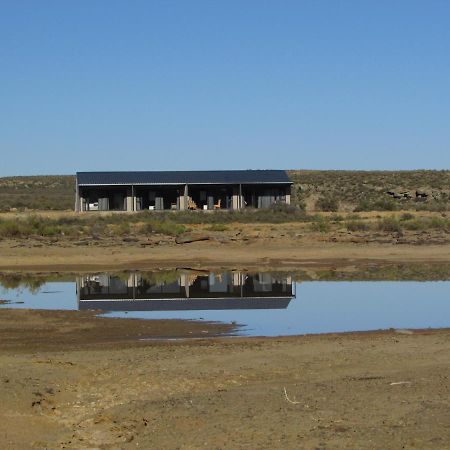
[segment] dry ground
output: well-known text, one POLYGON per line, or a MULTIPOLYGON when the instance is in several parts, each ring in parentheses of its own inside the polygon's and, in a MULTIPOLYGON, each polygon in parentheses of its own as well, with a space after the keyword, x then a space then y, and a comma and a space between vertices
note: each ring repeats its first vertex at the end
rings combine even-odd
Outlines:
MULTIPOLYGON (((406 230, 402 233, 372 230, 364 231, 348 231, 345 227, 345 222, 335 222, 328 232, 313 231, 311 223, 293 222, 280 224, 260 223, 238 223, 226 224, 224 231, 211 231, 209 225, 188 225, 191 229, 190 235, 209 238, 205 241, 177 244, 175 237, 159 234, 141 235, 132 233, 126 236, 108 235, 77 237, 70 236, 34 237, 12 239, 6 238, 0 239, 0 270, 58 270, 77 271, 123 269, 145 269, 159 267, 220 267, 225 266, 244 269, 251 266, 282 268, 293 268, 306 264, 340 264, 351 261, 368 262, 448 262, 450 258, 450 233, 446 230, 433 229, 420 231, 406 230)), ((404 213, 363 213, 360 220, 370 223, 385 217, 399 216, 404 213)), ((41 213, 49 217, 70 217, 74 213, 41 213)), ((417 217, 438 217, 436 213, 422 212, 417 217)), ((22 217, 22 214, 14 215, 7 213, 0 214, 0 218, 22 217)))
POLYGON ((83 332, 78 312, 60 313, 57 320, 49 314, 1 310, 0 315, 1 330, 0 355, 0 440, 2 448, 95 448, 234 449, 238 448, 323 449, 448 449, 450 445, 450 393, 449 384, 450 362, 450 332, 446 330, 421 332, 396 332, 311 336, 276 339, 209 339, 165 343, 137 340, 140 333, 151 333, 152 322, 86 318, 87 333, 83 332), (39 339, 33 340, 36 328, 40 329, 39 339), (45 336, 46 326, 54 330, 45 336), (97 332, 99 340, 92 339, 97 332))

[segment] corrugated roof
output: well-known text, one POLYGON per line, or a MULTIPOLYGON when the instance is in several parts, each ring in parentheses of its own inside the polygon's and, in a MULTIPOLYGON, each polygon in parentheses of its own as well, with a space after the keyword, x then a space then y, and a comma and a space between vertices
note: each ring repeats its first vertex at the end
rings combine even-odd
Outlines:
POLYGON ((119 172, 77 172, 77 179, 78 185, 106 185, 157 184, 249 184, 292 183, 284 170, 225 170, 223 171, 141 171, 119 172))
POLYGON ((91 309, 113 311, 155 311, 186 310, 217 310, 240 309, 286 309, 293 297, 290 297, 250 298, 208 298, 202 299, 198 298, 166 299, 155 299, 147 300, 143 299, 129 300, 88 300, 80 299, 79 306, 79 310, 91 309))

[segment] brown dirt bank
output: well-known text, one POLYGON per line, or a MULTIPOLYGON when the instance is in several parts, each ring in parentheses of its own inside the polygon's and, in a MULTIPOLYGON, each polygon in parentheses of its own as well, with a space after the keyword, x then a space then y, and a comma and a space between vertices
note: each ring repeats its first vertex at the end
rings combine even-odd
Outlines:
POLYGON ((149 320, 129 319, 123 320, 111 318, 97 317, 95 311, 74 311, 14 309, 0 309, 0 351, 9 350, 31 352, 35 351, 64 349, 83 349, 87 346, 101 347, 107 345, 121 345, 131 342, 135 343, 154 338, 178 338, 182 337, 199 338, 231 334, 237 330, 236 326, 224 324, 199 321, 167 320, 149 320))
POLYGON ((299 243, 280 240, 271 243, 265 242, 231 243, 223 244, 211 241, 196 242, 180 245, 160 245, 152 247, 134 245, 84 246, 71 247, 58 245, 44 245, 34 246, 31 240, 19 246, 5 240, 0 242, 0 271, 84 271, 130 269, 144 269, 175 267, 209 268, 228 267, 243 269, 250 267, 289 268, 315 265, 328 266, 353 262, 365 263, 408 262, 448 262, 450 258, 450 244, 428 245, 361 244, 322 242, 299 243))
POLYGON ((52 313, 0 310, 1 331, 0 350, 0 440, 3 448, 126 448, 205 449, 215 448, 354 449, 446 449, 450 440, 449 376, 450 330, 425 331, 406 334, 392 332, 312 336, 275 339, 214 339, 186 342, 154 342, 137 340, 136 321, 96 319, 95 329, 100 341, 92 340, 91 316, 80 321, 77 313, 52 313), (35 342, 33 326, 40 330, 35 342))

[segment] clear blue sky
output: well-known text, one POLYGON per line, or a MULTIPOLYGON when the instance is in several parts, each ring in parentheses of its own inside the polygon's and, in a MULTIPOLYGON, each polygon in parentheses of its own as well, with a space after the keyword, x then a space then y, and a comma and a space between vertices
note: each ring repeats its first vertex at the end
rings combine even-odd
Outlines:
POLYGON ((450 1, 446 0, 329 0, 293 1, 235 0, 124 1, 104 0, 0 0, 0 176, 27 174, 66 174, 81 170, 124 170, 290 168, 373 169, 450 168, 450 1))

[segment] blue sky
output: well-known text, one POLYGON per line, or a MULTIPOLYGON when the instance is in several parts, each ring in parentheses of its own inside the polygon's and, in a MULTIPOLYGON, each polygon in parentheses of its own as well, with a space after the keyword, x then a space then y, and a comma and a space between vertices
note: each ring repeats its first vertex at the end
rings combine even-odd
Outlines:
POLYGON ((275 168, 372 169, 450 168, 450 2, 446 0, 401 1, 329 0, 294 1, 234 0, 147 1, 54 0, 0 0, 0 176, 28 174, 68 174, 80 170, 162 170, 275 168))

